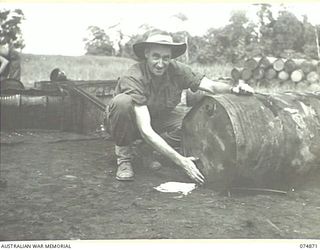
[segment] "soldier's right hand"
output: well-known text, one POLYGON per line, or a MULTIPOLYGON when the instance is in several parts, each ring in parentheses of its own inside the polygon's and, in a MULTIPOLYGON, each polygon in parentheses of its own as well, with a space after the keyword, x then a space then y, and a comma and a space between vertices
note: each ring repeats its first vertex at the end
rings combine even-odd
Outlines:
POLYGON ((189 177, 195 181, 200 184, 203 184, 205 180, 204 176, 201 173, 196 166, 194 162, 197 159, 194 157, 182 157, 180 160, 180 166, 185 170, 189 177))

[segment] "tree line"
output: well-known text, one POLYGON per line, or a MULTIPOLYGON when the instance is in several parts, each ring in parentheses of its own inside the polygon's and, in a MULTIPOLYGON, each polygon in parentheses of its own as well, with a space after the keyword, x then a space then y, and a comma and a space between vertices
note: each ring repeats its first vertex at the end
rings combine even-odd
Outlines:
MULTIPOLYGON (((314 25, 310 23, 307 16, 303 16, 303 20, 299 20, 296 15, 291 12, 283 6, 275 15, 271 4, 257 4, 257 21, 254 22, 247 17, 246 11, 240 10, 233 12, 230 17, 228 24, 223 27, 217 28, 211 28, 202 36, 192 36, 188 31, 182 31, 171 33, 176 42, 188 42, 188 52, 180 60, 191 63, 209 64, 216 63, 231 63, 235 64, 240 63, 247 58, 257 56, 268 56, 290 58, 320 59, 319 42, 320 25, 314 25)), ((149 31, 156 27, 151 27, 144 23, 139 29, 145 32, 132 35, 128 38, 116 24, 118 39, 115 43, 108 34, 110 27, 106 30, 100 27, 94 26, 88 27, 89 35, 83 41, 87 55, 100 55, 126 57, 135 58, 132 49, 132 45, 137 42, 145 39, 149 31)), ((0 44, 11 44, 13 47, 22 49, 25 45, 20 27, 21 22, 24 18, 24 13, 19 9, 14 10, 0 10, 0 44)), ((180 13, 178 16, 182 21, 188 20, 186 16, 180 13)))
POLYGON ((23 13, 21 9, 16 9, 14 10, 0 10, 0 45, 9 45, 15 48, 19 49, 23 49, 25 46, 24 41, 21 30, 20 25, 22 21, 25 18, 23 13))
MULTIPOLYGON (((267 56, 291 58, 319 59, 319 41, 320 25, 314 25, 310 23, 307 16, 303 16, 303 21, 299 20, 296 15, 291 12, 284 6, 274 16, 271 4, 258 4, 257 17, 258 21, 254 22, 248 19, 246 11, 241 10, 233 12, 230 17, 228 24, 220 28, 211 28, 202 36, 192 36, 186 31, 180 31, 171 34, 176 42, 188 42, 188 51, 186 56, 180 60, 192 63, 196 62, 201 64, 224 63, 231 63, 236 64, 244 60, 249 57, 260 56, 267 56)), ((132 45, 136 42, 144 40, 149 31, 152 27, 145 25, 146 34, 136 34, 131 36, 129 40, 124 43, 121 40, 125 35, 118 29, 120 39, 116 44, 113 43, 105 30, 99 27, 93 26, 88 27, 90 38, 84 39, 86 51, 86 54, 95 55, 108 55, 124 57, 134 57, 132 50, 132 45), (119 49, 115 49, 115 45, 119 49)))

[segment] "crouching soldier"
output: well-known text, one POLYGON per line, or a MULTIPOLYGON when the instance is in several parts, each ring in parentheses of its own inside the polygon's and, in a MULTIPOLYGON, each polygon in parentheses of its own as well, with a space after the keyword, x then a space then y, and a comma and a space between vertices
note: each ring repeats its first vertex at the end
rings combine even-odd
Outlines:
POLYGON ((136 56, 142 61, 133 65, 119 81, 116 90, 116 94, 109 106, 108 115, 109 130, 115 143, 115 151, 117 158, 117 166, 116 179, 123 181, 128 180, 133 180, 134 176, 134 171, 132 166, 133 150, 132 146, 134 141, 141 138, 156 151, 182 168, 187 173, 190 178, 199 183, 204 183, 204 177, 197 168, 194 162, 195 158, 191 156, 182 156, 173 146, 174 143, 180 142, 180 132, 182 121, 188 110, 183 108, 177 107, 181 99, 182 90, 190 88, 193 91, 202 90, 211 93, 229 93, 235 91, 238 93, 249 94, 253 93, 253 89, 249 85, 245 84, 232 88, 227 83, 212 81, 203 75, 195 73, 187 66, 174 60, 186 52, 186 43, 174 43, 172 38, 168 33, 160 31, 155 31, 150 33, 146 41, 137 43, 133 45, 133 50, 136 56))

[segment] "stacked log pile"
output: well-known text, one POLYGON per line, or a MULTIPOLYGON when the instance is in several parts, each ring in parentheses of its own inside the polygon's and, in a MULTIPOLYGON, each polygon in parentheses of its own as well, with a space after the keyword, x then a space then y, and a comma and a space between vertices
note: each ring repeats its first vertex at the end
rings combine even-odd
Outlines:
POLYGON ((316 60, 294 59, 289 59, 269 57, 260 57, 258 58, 250 58, 245 61, 242 68, 233 68, 231 72, 231 76, 234 82, 237 83, 242 80, 253 86, 273 87, 278 86, 285 86, 293 89, 299 86, 307 87, 311 85, 315 85, 320 86, 320 62, 316 60))

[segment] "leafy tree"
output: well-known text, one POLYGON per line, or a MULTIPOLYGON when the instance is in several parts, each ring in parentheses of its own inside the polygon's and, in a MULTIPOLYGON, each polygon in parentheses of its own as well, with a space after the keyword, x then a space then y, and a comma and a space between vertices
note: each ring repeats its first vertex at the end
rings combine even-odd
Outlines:
MULTIPOLYGON (((272 6, 269 4, 259 3, 257 13, 258 19, 258 23, 254 23, 247 18, 246 11, 234 11, 230 17, 229 23, 223 27, 219 28, 210 28, 204 36, 192 36, 186 31, 175 32, 171 34, 175 42, 188 42, 188 56, 178 58, 185 62, 199 62, 204 64, 213 63, 233 63, 237 64, 248 57, 264 55, 269 56, 292 56, 297 57, 303 53, 312 58, 317 58, 318 52, 316 38, 319 37, 320 26, 314 26, 308 22, 306 16, 303 22, 299 21, 298 18, 284 7, 279 11, 276 19, 273 15, 272 6)), ((109 38, 103 30, 97 27, 91 27, 92 38, 86 40, 87 52, 93 54, 115 54, 112 44, 109 38)), ((137 42, 145 40, 150 31, 155 28, 146 24, 142 24, 137 34, 130 36, 129 40, 124 44, 127 37, 120 31, 120 39, 118 43, 119 51, 118 56, 122 56, 135 58, 132 49, 132 45, 137 42)), ((174 16, 183 22, 189 19, 184 14, 180 13, 174 16)))
POLYGON ((133 44, 144 41, 145 36, 140 34, 136 34, 131 36, 128 42, 126 42, 123 48, 123 56, 126 57, 132 58, 136 60, 138 60, 138 59, 135 55, 132 48, 133 44))
POLYGON ((301 37, 303 36, 303 28, 302 24, 293 13, 288 11, 284 10, 279 12, 279 16, 274 23, 273 28, 273 49, 276 56, 281 54, 282 50, 288 50, 302 51, 301 37))
POLYGON ((91 26, 88 28, 89 34, 89 38, 85 38, 84 40, 85 44, 86 52, 87 55, 101 55, 110 56, 115 55, 115 49, 113 48, 113 44, 110 39, 108 35, 105 33, 104 29, 100 28, 96 26, 91 26))
POLYGON ((187 42, 188 44, 187 50, 185 54, 179 57, 178 60, 186 63, 189 62, 189 53, 190 46, 189 42, 191 35, 186 31, 180 31, 176 32, 169 33, 172 37, 174 42, 182 43, 187 42))
POLYGON ((271 8, 271 4, 261 3, 257 4, 253 4, 258 6, 259 8, 257 12, 258 20, 257 29, 258 27, 257 36, 257 40, 256 47, 255 47, 261 54, 266 55, 273 55, 273 27, 275 20, 271 8))
POLYGON ((189 58, 189 62, 192 63, 196 62, 200 62, 203 55, 202 51, 207 45, 207 41, 203 38, 205 37, 195 36, 192 36, 188 37, 189 58))
POLYGON ((271 23, 275 20, 273 16, 273 14, 271 8, 272 5, 271 4, 263 3, 259 3, 257 4, 253 4, 259 6, 260 8, 257 13, 258 19, 259 17, 259 22, 260 26, 262 26, 267 25, 271 23))
POLYGON ((154 27, 148 24, 143 24, 139 26, 139 28, 138 33, 133 35, 129 36, 129 40, 122 46, 122 54, 121 56, 132 58, 136 60, 138 60, 138 59, 135 55, 132 48, 133 44, 146 40, 150 32, 155 29, 154 27))
POLYGON ((19 9, 14 9, 16 10, 0 10, 0 44, 8 44, 14 47, 15 48, 19 48, 21 49, 25 47, 20 26, 20 25, 23 19, 24 21, 24 16, 23 12, 19 9))
POLYGON ((316 59, 320 59, 318 58, 317 43, 317 34, 319 38, 319 29, 317 29, 317 26, 313 26, 308 20, 307 16, 304 16, 303 21, 303 35, 301 40, 302 44, 302 50, 305 55, 310 58, 316 59))
POLYGON ((214 62, 223 63, 229 62, 236 63, 243 59, 247 53, 247 47, 255 40, 255 36, 254 31, 255 25, 249 21, 246 15, 246 11, 237 11, 232 13, 231 18, 230 16, 229 24, 224 27, 217 29, 212 28, 208 30, 205 36, 207 43, 203 47, 199 57, 199 61, 203 63, 210 63, 214 62))
MULTIPOLYGON (((180 12, 180 13, 172 16, 176 18, 182 23, 185 28, 185 23, 188 19, 188 17, 184 14, 180 12)), ((184 30, 182 31, 177 32, 181 34, 179 35, 183 35, 181 42, 185 42, 188 45, 189 45, 189 40, 190 34, 186 31, 184 31, 186 29, 182 29, 184 30)), ((188 48, 182 58, 181 56, 179 59, 187 63, 189 63, 189 46, 186 47, 188 48)))
POLYGON ((317 49, 317 52, 312 55, 315 55, 316 53, 317 57, 314 56, 314 58, 318 59, 319 61, 320 59, 320 39, 319 41, 320 37, 319 39, 320 35, 320 25, 315 25, 314 29, 315 35, 315 39, 313 44, 316 44, 314 45, 317 49))
POLYGON ((287 10, 285 6, 282 6, 282 8, 278 13, 278 17, 274 18, 272 10, 270 4, 257 4, 260 8, 257 13, 259 19, 258 28, 259 29, 258 36, 258 47, 261 51, 262 54, 276 56, 292 56, 296 55, 304 50, 305 39, 309 40, 310 34, 310 26, 306 19, 304 24, 298 20, 298 19, 294 14, 287 10))
POLYGON ((239 11, 233 12, 230 18, 230 24, 226 28, 225 33, 229 34, 228 38, 231 44, 231 49, 229 57, 231 62, 237 62, 243 59, 247 56, 247 48, 255 39, 255 35, 254 31, 255 25, 249 21, 246 15, 246 11, 239 11))

